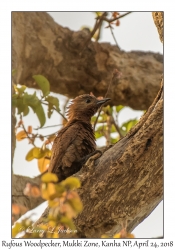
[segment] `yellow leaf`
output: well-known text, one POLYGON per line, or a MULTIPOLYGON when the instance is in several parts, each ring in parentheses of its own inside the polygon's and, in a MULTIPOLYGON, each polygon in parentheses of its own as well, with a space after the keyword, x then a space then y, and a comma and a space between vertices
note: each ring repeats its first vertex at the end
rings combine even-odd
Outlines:
POLYGON ((51 199, 53 199, 55 197, 56 193, 55 184, 52 183, 48 183, 47 187, 50 200, 51 199))
POLYGON ((62 185, 69 189, 79 188, 81 185, 81 184, 78 178, 74 177, 68 177, 67 179, 61 182, 62 185))
POLYGON ((109 236, 105 234, 101 235, 101 238, 109 238, 109 236))
POLYGON ((45 156, 52 158, 51 157, 52 151, 47 148, 46 148, 44 152, 45 152, 45 156))
POLYGON ((48 203, 49 207, 58 207, 60 205, 60 201, 55 199, 53 200, 49 200, 48 203))
POLYGON ((64 191, 65 193, 65 187, 63 185, 59 184, 56 185, 57 197, 61 197, 63 193, 64 191))
POLYGON ((23 223, 17 223, 19 222, 15 223, 15 225, 12 229, 12 238, 13 238, 19 233, 25 230, 25 227, 21 224, 23 223))
POLYGON ((104 13, 102 12, 95 12, 96 16, 99 17, 104 13))
POLYGON ((17 141, 20 141, 26 138, 27 136, 25 131, 23 130, 19 132, 16 136, 17 141))
POLYGON ((28 161, 30 161, 34 159, 33 152, 34 148, 32 148, 27 154, 25 159, 28 161))
POLYGON ((72 207, 74 210, 75 211, 78 213, 82 211, 83 207, 82 203, 78 194, 76 191, 72 191, 68 193, 66 197, 67 197, 68 202, 72 207))
POLYGON ((34 158, 40 159, 40 158, 44 157, 45 153, 44 151, 37 147, 36 146, 33 150, 33 154, 34 158))
POLYGON ((69 202, 69 203, 74 210, 75 211, 78 213, 82 211, 83 207, 83 205, 80 199, 79 198, 75 198, 67 201, 69 202))
POLYGON ((45 158, 42 158, 38 159, 38 168, 40 172, 41 173, 45 172, 48 168, 50 161, 50 160, 45 158))
POLYGON ((52 236, 52 238, 59 238, 59 234, 56 232, 54 232, 52 236))
POLYGON ((135 238, 134 234, 132 234, 128 233, 127 236, 127 238, 135 238))
POLYGON ((72 220, 72 219, 69 218, 65 216, 62 216, 60 220, 60 223, 69 227, 69 229, 70 229, 74 230, 75 228, 75 226, 72 220))
POLYGON ((121 238, 121 234, 119 233, 117 234, 116 234, 112 237, 115 238, 121 238))
POLYGON ((42 187, 42 197, 47 200, 52 199, 56 197, 56 193, 55 184, 51 183, 48 183, 46 187, 43 188, 43 184, 42 187))
POLYGON ((58 178, 57 175, 49 172, 45 174, 41 177, 41 181, 46 183, 51 182, 58 182, 58 178))
POLYGON ((52 227, 52 228, 56 226, 57 223, 55 221, 51 220, 50 222, 49 220, 48 227, 52 227))

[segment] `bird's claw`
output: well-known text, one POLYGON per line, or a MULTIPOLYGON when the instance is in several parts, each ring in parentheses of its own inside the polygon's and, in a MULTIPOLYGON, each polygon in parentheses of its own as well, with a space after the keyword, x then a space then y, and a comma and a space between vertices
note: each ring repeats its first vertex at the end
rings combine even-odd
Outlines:
POLYGON ((100 157, 101 157, 102 153, 100 150, 97 150, 93 152, 94 154, 88 158, 85 164, 85 166, 89 169, 91 169, 93 167, 94 163, 94 161, 100 157))

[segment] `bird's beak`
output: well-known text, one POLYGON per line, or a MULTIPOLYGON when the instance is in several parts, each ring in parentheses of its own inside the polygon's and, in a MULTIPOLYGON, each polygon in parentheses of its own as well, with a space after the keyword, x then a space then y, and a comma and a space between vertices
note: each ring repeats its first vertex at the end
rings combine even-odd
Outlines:
POLYGON ((97 101, 97 105, 101 106, 103 104, 112 99, 108 98, 105 98, 97 101))

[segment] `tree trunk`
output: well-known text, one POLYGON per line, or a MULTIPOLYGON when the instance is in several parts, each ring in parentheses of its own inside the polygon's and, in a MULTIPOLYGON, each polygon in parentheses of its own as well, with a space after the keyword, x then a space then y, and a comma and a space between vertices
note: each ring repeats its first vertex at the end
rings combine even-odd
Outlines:
MULTIPOLYGON (((123 73, 123 78, 113 83, 110 94, 114 105, 123 104, 138 109, 147 109, 152 102, 160 86, 160 79, 163 68, 162 61, 162 56, 153 53, 133 52, 128 53, 121 51, 117 48, 106 43, 102 44, 90 42, 85 49, 83 45, 89 36, 88 30, 73 32, 56 24, 48 14, 43 12, 32 12, 28 13, 18 12, 14 12, 12 21, 13 27, 12 31, 13 39, 13 68, 17 68, 17 74, 14 80, 19 83, 26 84, 31 87, 34 87, 31 76, 35 74, 43 74, 49 79, 52 91, 67 95, 71 97, 92 91, 96 95, 104 95, 107 89, 113 70, 116 68, 123 73)), ((78 191, 84 206, 82 213, 76 218, 75 223, 78 233, 72 237, 87 237, 96 238, 107 232, 111 236, 120 230, 122 221, 128 221, 128 230, 131 231, 150 214, 163 198, 163 88, 161 84, 161 88, 155 100, 149 109, 136 126, 122 139, 106 152, 96 161, 88 161, 84 167, 76 175, 81 179, 82 187, 78 191)), ((162 15, 154 13, 153 17, 162 19, 162 15)), ((162 24, 161 20, 154 23, 158 25, 162 24)), ((67 235, 59 235, 63 237, 67 237, 67 235)), ((48 208, 44 215, 48 213, 48 208)))
POLYGON ((79 235, 87 237, 99 237, 104 233, 110 229, 110 236, 120 230, 122 221, 128 220, 128 230, 131 231, 144 219, 150 214, 163 198, 163 119, 163 92, 162 87, 154 103, 136 126, 130 131, 128 135, 103 154, 101 158, 88 167, 88 172, 85 166, 80 176, 82 187, 79 191, 80 196, 84 206, 83 212, 75 219, 76 227, 79 231, 79 235))
MULTIPOLYGON (((104 153, 98 160, 94 161, 89 160, 86 164, 75 176, 79 178, 82 186, 78 191, 84 206, 82 213, 74 220, 78 233, 75 235, 67 235, 61 234, 60 238, 69 237, 99 238, 102 234, 107 234, 111 237, 121 229, 121 222, 128 221, 127 231, 131 231, 147 217, 155 208, 159 204, 163 197, 163 109, 163 84, 161 88, 155 100, 145 115, 140 120, 138 124, 122 139, 111 148, 104 153)), ((47 215, 49 210, 48 207, 35 225, 40 224, 47 215)))

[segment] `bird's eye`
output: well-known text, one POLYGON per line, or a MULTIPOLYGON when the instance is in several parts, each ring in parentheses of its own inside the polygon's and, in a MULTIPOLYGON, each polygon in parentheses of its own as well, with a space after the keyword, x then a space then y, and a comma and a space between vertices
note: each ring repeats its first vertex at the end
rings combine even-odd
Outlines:
POLYGON ((92 100, 88 99, 87 98, 86 103, 90 103, 91 101, 92 100))

